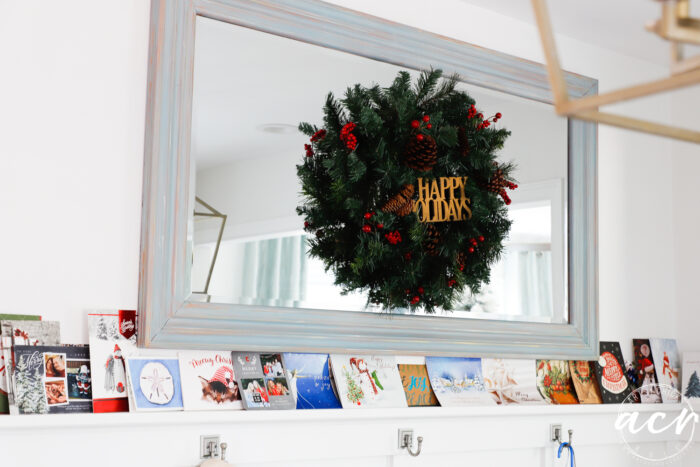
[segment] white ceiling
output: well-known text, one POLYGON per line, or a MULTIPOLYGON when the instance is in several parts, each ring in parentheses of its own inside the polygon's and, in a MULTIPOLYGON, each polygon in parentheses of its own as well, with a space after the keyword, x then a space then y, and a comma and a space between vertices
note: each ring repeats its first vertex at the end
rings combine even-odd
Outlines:
MULTIPOLYGON (((660 2, 653 0, 549 0, 547 3, 555 32, 586 42, 617 51, 624 54, 660 64, 667 64, 669 60, 669 44, 658 37, 646 31, 644 25, 660 17, 660 2)), ((534 17, 530 0, 460 0, 465 3, 487 9, 509 17, 534 24, 534 17)), ((695 17, 700 9, 700 3, 696 0, 691 7, 695 17)))

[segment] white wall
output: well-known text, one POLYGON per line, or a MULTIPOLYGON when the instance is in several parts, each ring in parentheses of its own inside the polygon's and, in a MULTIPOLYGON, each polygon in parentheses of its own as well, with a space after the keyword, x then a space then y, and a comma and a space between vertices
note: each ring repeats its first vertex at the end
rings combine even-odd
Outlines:
MULTIPOLYGON (((0 237, 3 252, 0 278, 3 312, 39 312, 47 319, 60 319, 65 342, 86 342, 84 310, 92 308, 132 308, 136 307, 148 21, 148 2, 144 0, 46 2, 4 1, 0 21, 0 204, 3 219, 0 237)), ((697 345, 696 259, 700 257, 696 233, 700 227, 700 216, 694 202, 694 173, 700 166, 697 147, 603 127, 600 131, 599 209, 601 338, 626 342, 637 336, 679 336, 682 351, 697 345)), ((541 62, 541 50, 532 26, 471 7, 456 0, 431 1, 429 9, 425 1, 380 2, 367 0, 335 0, 336 3, 541 62)), ((660 67, 565 39, 561 43, 564 67, 599 79, 602 91, 627 83, 630 76, 640 80, 664 73, 660 67)), ((645 113, 669 122, 672 102, 659 98, 624 106, 625 111, 645 113)), ((15 441, 15 449, 33 450, 42 440, 28 435, 15 441)), ((134 435, 123 443, 133 449, 151 449, 147 439, 134 435)), ((598 448, 603 455, 619 456, 619 447, 598 448)), ((162 466, 182 463, 164 452, 162 466)), ((530 451, 530 465, 543 465, 536 451, 530 451)), ((106 430, 105 446, 91 445, 91 453, 112 445, 106 430)), ((687 105, 687 98, 678 98, 673 111, 687 105)), ((697 105, 687 112, 685 118, 696 117, 697 105)), ((171 443, 190 442, 173 436, 171 443)))

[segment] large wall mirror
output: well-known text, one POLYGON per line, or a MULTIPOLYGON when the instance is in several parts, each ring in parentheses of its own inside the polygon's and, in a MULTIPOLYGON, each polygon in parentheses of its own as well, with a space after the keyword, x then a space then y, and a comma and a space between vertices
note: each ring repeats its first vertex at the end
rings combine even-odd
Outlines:
MULTIPOLYGON (((315 1, 262 2, 231 0, 201 1, 153 1, 151 37, 140 296, 142 346, 320 351, 349 350, 399 354, 533 356, 572 358, 592 358, 597 346, 596 171, 597 135, 594 125, 555 116, 545 73, 541 65, 315 1), (497 159, 514 164, 518 185, 506 215, 513 222, 500 259, 491 266, 490 281, 476 294, 466 288, 450 311, 439 308, 429 314, 419 309, 374 306, 363 291, 344 293, 322 261, 309 254, 310 231, 296 209, 303 201, 295 167, 302 162, 308 137, 297 130, 300 121, 322 123, 322 108, 328 91, 341 98, 347 87, 355 84, 388 86, 400 70, 409 72, 414 79, 430 67, 461 75, 458 89, 467 92, 484 112, 503 114, 500 123, 512 132, 497 159)), ((596 80, 567 73, 571 93, 581 96, 598 92, 596 80)))

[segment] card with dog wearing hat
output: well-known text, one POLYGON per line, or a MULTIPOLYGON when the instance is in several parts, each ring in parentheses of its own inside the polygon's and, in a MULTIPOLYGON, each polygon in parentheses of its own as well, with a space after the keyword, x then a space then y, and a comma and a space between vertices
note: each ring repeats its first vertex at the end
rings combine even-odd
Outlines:
POLYGON ((230 410, 243 408, 238 385, 235 376, 230 352, 204 351, 184 351, 178 353, 184 406, 184 410, 230 410))

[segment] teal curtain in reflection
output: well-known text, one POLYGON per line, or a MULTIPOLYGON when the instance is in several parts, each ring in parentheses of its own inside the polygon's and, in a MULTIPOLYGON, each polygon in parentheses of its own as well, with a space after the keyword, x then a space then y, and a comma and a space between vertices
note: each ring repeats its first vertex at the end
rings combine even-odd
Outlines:
POLYGON ((306 289, 306 276, 305 272, 306 264, 306 236, 289 236, 285 237, 248 242, 244 244, 243 261, 243 271, 249 271, 243 278, 243 285, 241 293, 241 302, 247 304, 290 307, 298 307, 300 301, 304 300, 306 289))
POLYGON ((553 308, 552 302, 551 265, 551 253, 547 251, 519 251, 514 253, 513 258, 516 264, 512 266, 517 268, 517 276, 520 280, 519 295, 521 313, 526 316, 532 316, 551 317, 553 308))

